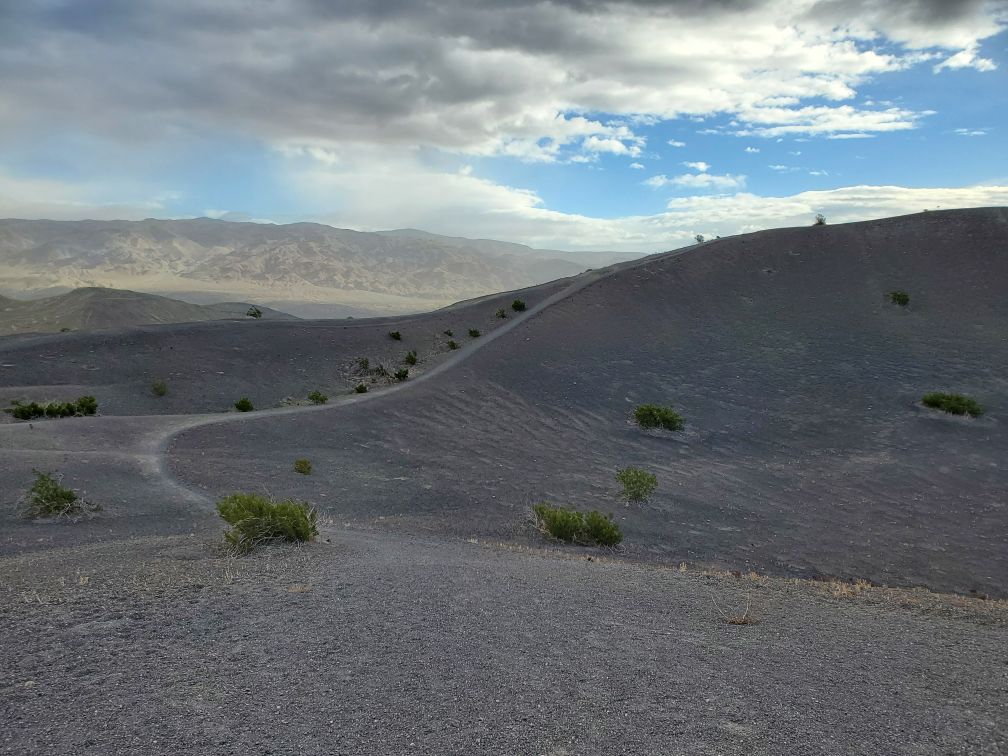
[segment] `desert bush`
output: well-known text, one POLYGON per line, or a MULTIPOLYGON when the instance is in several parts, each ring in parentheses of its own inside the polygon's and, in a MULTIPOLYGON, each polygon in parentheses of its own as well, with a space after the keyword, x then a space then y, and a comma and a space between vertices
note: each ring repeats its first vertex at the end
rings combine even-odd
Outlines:
POLYGON ((505 309, 503 308, 499 308, 496 312, 496 317, 503 319, 507 319, 507 314, 505 309))
POLYGON ((546 533, 556 539, 568 542, 587 544, 595 543, 606 546, 614 546, 622 541, 622 535, 618 526, 611 518, 596 511, 583 513, 574 509, 556 506, 544 502, 534 506, 534 511, 538 525, 546 533))
POLYGON ((369 357, 359 357, 356 362, 356 370, 357 374, 361 375, 369 373, 370 368, 369 357))
POLYGON ((384 365, 379 364, 371 370, 371 376, 385 378, 389 377, 389 373, 387 369, 384 365))
POLYGON ((451 329, 443 331, 443 334, 449 338, 453 336, 453 331, 451 329))
POLYGON ((704 235, 700 234, 698 234, 694 237, 697 244, 703 244, 705 240, 705 239, 704 235))
POLYGON ((23 404, 19 401, 12 402, 12 407, 5 410, 15 418, 21 420, 30 420, 43 417, 58 418, 73 416, 85 416, 97 414, 97 402, 94 396, 81 396, 76 401, 66 402, 51 402, 45 405, 34 402, 23 404))
POLYGON ((354 390, 356 394, 357 393, 365 393, 369 390, 366 384, 362 382, 363 383, 358 383, 354 390))
POLYGON ((167 392, 167 384, 163 381, 157 381, 152 384, 151 389, 153 394, 159 397, 165 396, 167 392))
POLYGON ((524 300, 520 299, 515 299, 511 305, 512 309, 517 312, 526 311, 526 304, 524 300))
POLYGON ((311 392, 308 396, 308 398, 313 404, 318 405, 326 404, 329 397, 317 390, 311 392))
POLYGON ((618 526, 611 517, 596 511, 590 511, 584 514, 585 534, 586 539, 603 546, 614 546, 622 542, 622 534, 618 526))
POLYGON ((472 338, 477 338, 481 336, 480 330, 476 328, 470 328, 468 331, 469 336, 472 338))
POLYGON ((61 485, 62 480, 61 476, 34 470, 35 480, 22 501, 21 515, 29 519, 46 518, 75 515, 83 511, 98 511, 100 507, 85 501, 73 490, 61 485))
POLYGON ((681 415, 670 407, 664 407, 653 404, 645 404, 634 408, 634 419, 641 428, 647 429, 660 428, 671 431, 681 431, 684 427, 684 421, 681 415))
POLYGON ((922 396, 922 402, 925 406, 943 411, 947 413, 958 415, 968 415, 972 417, 980 417, 984 412, 982 407, 975 399, 959 394, 933 392, 922 396))
POLYGON ((294 471, 301 474, 306 475, 310 474, 312 470, 312 463, 307 458, 299 458, 294 461, 293 466, 294 471))
POLYGON ((388 334, 390 338, 397 341, 401 340, 401 333, 398 331, 389 331, 388 334))
POLYGON ((896 290, 888 293, 891 302, 900 306, 904 307, 908 305, 910 298, 907 292, 900 290, 896 290))
POLYGON ((449 340, 447 343, 448 348, 452 350, 455 350, 459 348, 459 345, 453 340, 449 340))
POLYGON ((251 401, 246 397, 242 397, 234 403, 235 409, 241 412, 246 412, 253 411, 254 407, 251 401))
POLYGON ((418 360, 416 351, 410 350, 406 355, 403 360, 404 364, 411 366, 416 365, 418 360))
POLYGON ((653 494, 657 487, 657 479, 655 475, 639 468, 627 467, 617 471, 616 478, 623 488, 622 494, 624 499, 631 502, 644 502, 653 494))
POLYGON ((259 494, 236 493, 220 500, 217 505, 218 513, 232 528, 224 533, 228 543, 237 553, 247 553, 258 545, 277 540, 308 542, 318 535, 316 511, 307 504, 291 500, 275 501, 259 494))
POLYGON ((826 217, 820 213, 816 215, 814 225, 826 225, 826 217))
POLYGON ((262 312, 259 307, 252 305, 246 313, 246 316, 256 319, 260 319, 262 316, 262 312))
POLYGON ((409 371, 408 368, 401 368, 396 370, 394 374, 395 379, 401 382, 407 380, 409 375, 409 371))

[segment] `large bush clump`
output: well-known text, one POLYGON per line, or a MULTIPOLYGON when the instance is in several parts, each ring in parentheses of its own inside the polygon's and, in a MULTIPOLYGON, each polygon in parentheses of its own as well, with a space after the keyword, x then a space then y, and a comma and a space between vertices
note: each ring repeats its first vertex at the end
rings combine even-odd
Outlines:
POLYGON ((248 412, 254 410, 254 406, 251 401, 248 397, 242 397, 234 403, 235 409, 241 412, 248 412))
POLYGON ((972 417, 980 417, 984 412, 982 407, 975 399, 959 394, 932 392, 923 396, 922 402, 925 406, 943 411, 947 413, 958 415, 968 415, 972 417))
POLYGON ((36 478, 23 499, 21 512, 24 517, 31 519, 70 516, 86 511, 95 512, 101 507, 85 501, 81 496, 71 489, 61 485, 61 476, 34 470, 36 478))
POLYGON ((622 496, 629 502, 642 502, 648 500, 657 488, 657 479, 655 475, 639 468, 627 467, 617 471, 616 477, 623 487, 622 496))
POLYGON ((45 417, 50 418, 59 418, 73 416, 84 416, 95 415, 97 411, 97 402, 94 396, 81 396, 76 401, 64 402, 52 402, 44 405, 33 401, 27 404, 23 404, 18 401, 12 402, 13 406, 5 410, 17 419, 28 420, 45 417))
POLYGON ((546 533, 559 540, 574 543, 614 546, 622 541, 622 534, 618 526, 611 517, 596 511, 583 512, 570 508, 554 506, 546 502, 534 505, 534 511, 538 525, 546 533))
POLYGON ((219 514, 232 528, 224 533, 228 543, 237 553, 247 553, 259 545, 273 541, 282 540, 296 542, 308 542, 318 535, 317 522, 317 512, 306 503, 301 503, 291 500, 275 501, 261 495, 246 493, 235 493, 219 501, 217 507, 219 514))
POLYGON ((634 409, 634 419, 641 428, 648 429, 660 428, 671 431, 681 431, 684 427, 684 421, 681 415, 670 407, 665 407, 653 404, 643 404, 634 409))

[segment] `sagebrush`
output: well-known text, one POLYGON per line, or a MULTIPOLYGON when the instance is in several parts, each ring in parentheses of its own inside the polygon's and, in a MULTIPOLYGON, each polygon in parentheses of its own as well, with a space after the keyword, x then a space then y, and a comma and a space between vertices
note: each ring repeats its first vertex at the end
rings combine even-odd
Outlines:
POLYGON ((234 403, 235 409, 241 412, 248 412, 254 410, 254 405, 248 397, 242 397, 234 403))
POLYGON ((552 505, 547 502, 542 502, 533 507, 537 523, 542 530, 553 538, 567 542, 583 544, 596 544, 606 546, 614 546, 621 542, 623 537, 618 525, 608 516, 596 511, 583 512, 570 508, 552 505))
POLYGON ((648 500, 657 488, 657 477, 653 474, 641 469, 633 467, 627 467, 617 470, 616 478, 623 488, 622 494, 624 499, 631 502, 642 502, 648 500))
POLYGON ((636 407, 634 411, 634 419, 641 428, 648 429, 660 428, 671 431, 681 431, 684 427, 684 418, 672 408, 653 404, 644 404, 636 407))
POLYGON ((950 393, 932 392, 922 396, 922 402, 925 406, 956 415, 968 415, 975 418, 984 415, 984 409, 975 399, 958 393, 950 393))
POLYGON ((60 418, 74 416, 88 416, 96 414, 98 405, 94 396, 83 396, 74 401, 64 402, 51 402, 44 405, 34 401, 24 404, 19 401, 12 402, 12 407, 4 410, 19 420, 30 420, 43 417, 52 418, 60 418))
POLYGON ((48 518, 71 516, 84 512, 98 511, 101 507, 86 501, 76 492, 62 485, 61 475, 34 470, 35 480, 22 500, 21 515, 29 519, 48 518))
POLYGON ((275 501, 265 496, 249 493, 236 493, 220 500, 217 505, 218 514, 232 527, 224 533, 227 542, 237 553, 247 553, 259 545, 274 541, 308 542, 318 535, 317 512, 306 503, 289 500, 275 501))

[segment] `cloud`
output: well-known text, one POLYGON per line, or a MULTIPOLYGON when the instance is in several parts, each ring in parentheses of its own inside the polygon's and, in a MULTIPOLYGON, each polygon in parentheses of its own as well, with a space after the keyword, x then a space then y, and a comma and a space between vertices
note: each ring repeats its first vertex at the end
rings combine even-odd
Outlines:
POLYGON ((675 140, 668 140, 667 143, 669 145, 676 148, 681 148, 686 146, 686 143, 681 141, 675 140))
POLYGON ((954 130, 955 135, 972 137, 983 136, 987 135, 988 131, 985 129, 974 129, 958 128, 954 130))
POLYGON ((0 14, 4 43, 0 51, 0 134, 29 135, 59 122, 100 138, 156 145, 218 131, 271 144, 378 144, 404 150, 426 147, 470 155, 509 155, 529 161, 555 162, 584 143, 609 145, 611 154, 633 154, 641 148, 631 131, 635 125, 683 117, 737 116, 743 133, 755 135, 869 133, 913 128, 923 115, 905 108, 865 109, 848 104, 862 83, 879 74, 907 69, 939 51, 945 57, 935 67, 991 70, 992 62, 978 56, 979 44, 1006 27, 997 2, 923 0, 881 4, 873 0, 695 0, 602 2, 594 0, 494 3, 447 0, 434 4, 384 0, 329 3, 307 0, 136 3, 77 0, 72 3, 6 3, 0 14), (625 136, 587 117, 598 112, 624 119, 625 136))
POLYGON ((670 177, 662 174, 651 177, 642 183, 656 189, 668 186, 702 189, 714 188, 718 189, 737 188, 744 186, 747 178, 743 175, 716 175, 703 172, 695 174, 686 174, 670 177))
POLYGON ((752 154, 759 153, 760 149, 756 147, 748 146, 744 149, 744 152, 752 154))
POLYGON ((683 165, 690 168, 700 172, 707 172, 712 167, 708 163, 701 161, 697 161, 695 162, 684 162, 683 165))
POLYGON ((632 169, 638 170, 642 170, 646 167, 644 165, 638 162, 633 162, 628 166, 632 169))

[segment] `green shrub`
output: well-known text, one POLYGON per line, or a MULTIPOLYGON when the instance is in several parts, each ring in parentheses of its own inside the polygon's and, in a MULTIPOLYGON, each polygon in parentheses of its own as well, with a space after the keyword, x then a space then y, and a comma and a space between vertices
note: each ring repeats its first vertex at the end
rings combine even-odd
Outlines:
POLYGON ((541 529, 555 539, 573 543, 590 544, 594 543, 606 546, 614 546, 622 541, 622 535, 618 526, 610 517, 596 511, 583 513, 571 508, 560 507, 544 502, 533 506, 537 522, 541 529))
POLYGON ((311 461, 305 458, 295 459, 293 466, 294 471, 301 474, 306 475, 310 474, 312 470, 312 466, 311 461))
POLYGON ((101 507, 84 501, 74 490, 61 486, 61 476, 34 470, 35 480, 24 498, 21 514, 28 519, 47 518, 73 515, 85 511, 97 511, 101 507))
POLYGON ((470 328, 468 331, 469 336, 472 338, 477 338, 481 336, 480 330, 476 328, 470 328))
POLYGON ((614 546, 622 542, 622 534, 618 526, 611 517, 596 511, 590 511, 584 514, 585 536, 586 540, 605 546, 614 546))
POLYGON ((459 345, 453 340, 449 340, 447 343, 448 348, 451 350, 455 350, 459 348, 459 345))
POLYGON ((247 553, 260 544, 276 540, 308 542, 318 535, 316 511, 306 503, 300 503, 292 500, 274 501, 258 494, 236 493, 222 499, 217 504, 218 513, 232 528, 224 533, 228 543, 237 553, 247 553))
POLYGON ((413 366, 417 364, 417 352, 410 350, 406 355, 403 360, 404 364, 409 366, 413 366))
POLYGON ((904 307, 908 305, 910 298, 907 292, 900 290, 896 290, 888 293, 891 302, 900 306, 904 307))
POLYGON ((645 404, 634 408, 634 419, 641 428, 647 429, 660 428, 671 431, 681 431, 684 427, 684 421, 681 415, 670 407, 664 407, 653 404, 645 404))
POLYGON ((356 370, 357 374, 362 375, 367 374, 370 369, 369 358, 365 357, 357 358, 357 366, 356 370))
POLYGON ((81 396, 76 401, 68 402, 53 402, 43 405, 33 401, 27 404, 23 404, 18 401, 12 402, 12 407, 5 410, 15 418, 21 420, 30 420, 43 417, 58 418, 73 416, 85 416, 97 414, 97 402, 94 396, 81 396))
POLYGON ((448 337, 452 337, 453 335, 453 331, 451 330, 447 330, 443 331, 443 334, 448 337))
POLYGON ((639 468, 627 467, 617 471, 616 478, 623 488, 622 496, 629 502, 644 502, 653 494, 657 487, 657 479, 655 475, 639 468))
POLYGON ((153 394, 159 397, 165 396, 167 392, 167 384, 163 381, 157 381, 152 384, 151 390, 153 394))
POLYGON ((371 370, 371 375, 377 377, 382 377, 386 378, 389 377, 389 373, 385 366, 380 364, 371 370))
POLYGON ((980 404, 972 398, 959 394, 953 394, 933 392, 923 396, 922 402, 925 406, 943 411, 947 413, 958 415, 968 415, 972 417, 980 417, 985 412, 980 404))
POLYGON ((409 370, 406 368, 401 368, 396 370, 394 376, 396 380, 401 382, 407 380, 409 375, 409 370))
POLYGON ((397 341, 401 340, 401 333, 398 331, 389 331, 388 334, 390 338, 397 341))
POLYGON ((816 215, 814 225, 826 225, 826 217, 820 213, 816 215))
POLYGON ((496 317, 503 319, 507 319, 507 314, 504 308, 499 308, 496 312, 496 317))
POLYGON ((246 313, 246 316, 256 319, 260 319, 262 316, 262 311, 258 307, 253 305, 249 309, 246 313))
POLYGON ((354 390, 357 393, 365 393, 369 390, 365 383, 361 382, 362 383, 358 383, 354 390))
POLYGON ((242 397, 234 403, 235 409, 241 412, 246 412, 253 411, 254 407, 251 401, 246 397, 242 397))
POLYGON ((526 311, 526 304, 524 300, 520 299, 515 299, 511 305, 512 309, 517 312, 526 311))
POLYGON ((318 405, 326 404, 329 397, 317 390, 311 392, 308 396, 308 398, 313 404, 318 405))

